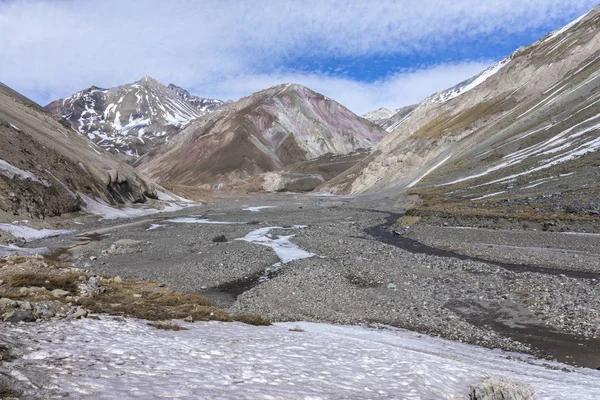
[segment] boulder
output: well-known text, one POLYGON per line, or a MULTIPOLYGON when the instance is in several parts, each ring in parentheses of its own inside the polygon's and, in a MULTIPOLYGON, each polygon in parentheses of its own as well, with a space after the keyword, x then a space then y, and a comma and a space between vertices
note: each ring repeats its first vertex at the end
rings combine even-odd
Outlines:
POLYGON ((9 322, 17 323, 18 322, 35 322, 36 319, 32 312, 28 310, 15 310, 8 313, 4 316, 4 321, 9 322))
POLYGON ((517 381, 513 381, 502 378, 496 378, 489 378, 476 385, 472 385, 469 396, 469 400, 534 400, 534 392, 530 385, 526 383, 517 381))

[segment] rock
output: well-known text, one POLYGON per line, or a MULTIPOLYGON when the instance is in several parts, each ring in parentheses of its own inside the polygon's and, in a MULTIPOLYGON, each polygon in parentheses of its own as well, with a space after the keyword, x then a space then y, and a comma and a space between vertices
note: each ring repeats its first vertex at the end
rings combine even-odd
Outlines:
POLYGON ((0 286, 4 284, 4 281, 0 279, 0 286))
POLYGON ((164 282, 163 284, 162 282, 157 285, 160 287, 165 287, 166 286, 164 282))
POLYGON ((86 283, 81 283, 78 287, 83 297, 90 297, 97 294, 105 292, 105 287, 101 284, 98 278, 94 276, 91 276, 86 283))
POLYGON ((113 282, 116 283, 122 283, 123 280, 122 279, 120 276, 115 276, 117 277, 113 278, 113 282))
POLYGON ((225 235, 222 234, 212 238, 211 240, 212 242, 221 243, 227 242, 227 239, 225 235))
POLYGON ((17 307, 18 306, 18 302, 8 298, 1 298, 0 301, 0 309, 7 308, 17 307))
POLYGON ((36 319, 32 312, 28 310, 14 310, 16 311, 12 311, 5 315, 4 320, 4 321, 9 322, 17 323, 18 322, 34 322, 37 320, 36 319))
POLYGON ((58 298, 66 297, 66 296, 70 295, 70 292, 60 289, 53 289, 51 293, 53 297, 58 298))
POLYGON ((28 301, 24 301, 20 302, 17 302, 20 304, 18 304, 21 309, 28 310, 33 310, 33 308, 30 302, 28 301))
POLYGON ((488 378, 480 383, 471 387, 470 400, 534 400, 534 392, 530 385, 524 382, 512 381, 502 378, 488 378))
POLYGON ((565 212, 571 214, 579 213, 578 212, 578 210, 574 207, 570 205, 567 205, 565 208, 565 212))
POLYGON ((185 322, 194 322, 193 317, 191 316, 189 316, 185 318, 182 320, 185 322))
POLYGON ((87 317, 88 313, 88 311, 80 307, 78 307, 73 313, 69 315, 69 318, 72 319, 78 319, 82 318, 87 317))
POLYGON ((389 283, 387 286, 388 289, 395 290, 397 288, 396 284, 392 283, 389 283))
POLYGON ((91 261, 97 260, 97 257, 95 256, 90 256, 89 259, 91 261))

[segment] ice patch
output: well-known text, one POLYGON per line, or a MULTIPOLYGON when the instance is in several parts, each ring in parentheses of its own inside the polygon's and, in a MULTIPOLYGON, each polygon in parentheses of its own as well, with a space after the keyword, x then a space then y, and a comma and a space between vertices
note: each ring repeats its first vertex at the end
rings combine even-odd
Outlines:
POLYGON ((9 122, 8 124, 14 129, 18 131, 21 131, 21 129, 20 129, 16 126, 13 124, 9 122))
POLYGON ((242 210, 253 212, 258 212, 263 209, 274 208, 274 206, 257 206, 255 207, 251 207, 243 208, 242 210))
POLYGON ((70 233, 75 232, 74 230, 67 230, 63 229, 59 230, 43 229, 38 230, 30 227, 10 224, 0 223, 0 230, 7 232, 11 234, 15 237, 23 238, 27 241, 44 238, 50 237, 57 236, 70 233))
POLYGON ((536 399, 564 399, 597 400, 600 389, 600 371, 572 367, 561 364, 445 340, 398 329, 379 329, 300 322, 275 324, 269 327, 258 327, 237 323, 205 322, 185 325, 189 330, 180 331, 158 330, 139 320, 104 317, 100 320, 61 320, 36 324, 33 330, 29 325, 3 324, 0 337, 9 342, 20 343, 23 356, 0 367, 0 372, 33 379, 31 387, 27 378, 22 381, 23 388, 34 390, 37 397, 45 398, 57 393, 67 393, 69 397, 93 399, 162 398, 195 399, 204 398, 237 399, 354 399, 376 398, 446 400, 468 393, 469 386, 489 376, 498 376, 528 383, 534 388, 536 399), (298 327, 302 332, 291 332, 298 327))
POLYGON ((315 254, 306 251, 290 241, 290 239, 295 235, 283 236, 278 236, 274 238, 268 233, 272 230, 277 229, 289 230, 287 229, 301 229, 307 227, 303 225, 295 225, 289 228, 279 227, 267 227, 258 229, 248 233, 245 237, 236 239, 269 247, 273 249, 280 259, 282 263, 287 263, 295 260, 313 257, 315 254))
POLYGON ((48 248, 42 247, 44 248, 22 248, 12 244, 6 245, 0 245, 0 259, 10 255, 18 254, 24 256, 31 256, 40 254, 44 254, 48 252, 48 248))

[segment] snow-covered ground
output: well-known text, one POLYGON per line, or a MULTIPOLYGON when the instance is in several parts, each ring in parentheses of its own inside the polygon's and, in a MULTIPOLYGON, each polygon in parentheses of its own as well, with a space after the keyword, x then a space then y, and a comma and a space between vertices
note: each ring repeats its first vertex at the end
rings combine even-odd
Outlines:
POLYGON ((24 387, 36 384, 44 397, 100 399, 159 398, 196 399, 343 399, 451 399, 453 395, 467 394, 469 385, 491 376, 500 376, 529 383, 535 390, 537 400, 556 399, 597 400, 600 392, 600 371, 574 368, 507 353, 467 345, 396 329, 379 330, 360 327, 307 323, 283 323, 268 327, 257 327, 236 323, 179 323, 190 329, 182 331, 158 330, 147 325, 145 321, 104 317, 100 320, 64 320, 34 324, 2 324, 0 337, 14 343, 22 343, 23 357, 0 368, 22 382, 24 387))

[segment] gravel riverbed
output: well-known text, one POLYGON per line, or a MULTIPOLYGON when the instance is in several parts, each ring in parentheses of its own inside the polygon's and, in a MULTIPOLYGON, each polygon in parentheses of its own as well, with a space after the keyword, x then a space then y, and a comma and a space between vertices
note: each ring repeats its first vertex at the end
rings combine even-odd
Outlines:
MULTIPOLYGON (((77 266, 99 273, 160 281, 180 291, 203 293, 232 313, 257 313, 276 321, 307 321, 345 324, 364 323, 386 324, 484 346, 544 355, 568 363, 594 368, 600 367, 600 289, 595 278, 523 271, 515 272, 487 262, 408 251, 373 235, 373 227, 379 227, 381 235, 391 235, 393 208, 390 204, 349 198, 283 194, 279 195, 225 197, 201 206, 188 208, 171 214, 128 221, 100 221, 78 233, 31 243, 53 249, 56 257, 71 258, 77 266), (282 263, 271 245, 287 240, 315 256, 282 263), (256 230, 270 227, 264 243, 237 240, 256 230), (175 216, 190 218, 187 223, 167 221, 175 216), (66 253, 64 248, 76 245, 76 249, 66 253), (244 207, 273 207, 248 210, 244 207)), ((408 234, 427 244, 481 256, 474 237, 494 251, 499 246, 521 247, 527 250, 507 252, 500 250, 489 258, 519 264, 599 273, 598 262, 573 263, 573 254, 586 260, 596 260, 600 236, 569 236, 561 233, 498 231, 488 234, 477 229, 448 229, 425 226, 408 234), (560 257, 547 257, 548 246, 555 249, 560 244, 560 257)))

